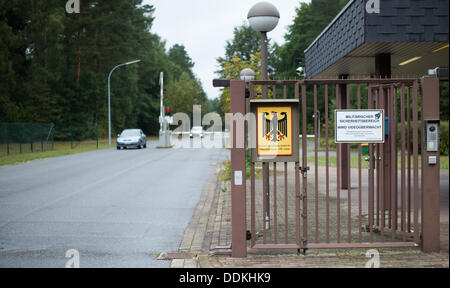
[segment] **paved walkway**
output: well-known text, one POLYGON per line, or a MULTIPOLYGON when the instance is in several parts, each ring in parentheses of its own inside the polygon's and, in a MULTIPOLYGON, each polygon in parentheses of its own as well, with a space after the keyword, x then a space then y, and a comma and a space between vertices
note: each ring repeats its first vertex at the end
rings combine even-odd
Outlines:
MULTIPOLYGON (((187 268, 200 267, 339 267, 364 267, 369 259, 366 255, 368 249, 309 249, 306 255, 298 255, 294 250, 250 252, 246 259, 238 259, 227 256, 211 256, 215 248, 229 248, 231 241, 231 210, 230 181, 220 181, 220 176, 217 172, 204 189, 199 203, 189 226, 185 232, 179 252, 191 252, 199 256, 194 259, 177 259, 172 261, 171 267, 183 267, 187 268)), ((448 191, 446 197, 441 197, 441 240, 441 253, 422 253, 419 247, 409 248, 388 248, 378 249, 381 267, 448 267, 449 259, 448 210, 448 191)), ((286 239, 286 227, 289 243, 295 243, 295 204, 294 173, 288 173, 288 223, 284 223, 284 180, 283 167, 277 166, 277 205, 278 209, 277 238, 278 243, 283 243, 286 239)), ((319 242, 324 242, 326 238, 325 204, 324 186, 319 185, 318 204, 319 226, 316 230, 315 215, 314 167, 312 167, 308 175, 308 242, 315 242, 316 231, 319 242)), ((358 241, 360 224, 367 224, 367 217, 363 217, 360 222, 358 207, 357 169, 352 169, 352 205, 350 221, 350 235, 352 242, 358 241)), ((337 233, 337 208, 336 187, 334 169, 330 167, 330 242, 336 241, 337 233)), ((348 213, 347 190, 342 190, 340 203, 341 235, 342 242, 346 242, 349 230, 348 213)), ((262 193, 256 193, 256 229, 259 236, 257 243, 263 243, 262 193)), ((266 231, 266 243, 274 243, 274 218, 272 213, 271 224, 271 229, 266 231)), ((366 215, 367 199, 363 192, 362 203, 362 213, 366 215)), ((443 170, 441 174, 441 180, 446 181, 448 187, 448 170, 443 170)), ((363 230, 361 234, 363 242, 368 242, 369 234, 363 230)), ((256 191, 261 191, 262 179, 256 179, 256 191)), ((250 219, 250 193, 248 193, 247 208, 248 219, 250 219)), ((324 167, 319 167, 319 178, 324 174, 324 167)), ((379 240, 380 234, 374 232, 374 241, 379 240)), ((390 241, 391 234, 386 233, 386 241, 390 241)), ((271 206, 274 202, 273 193, 271 193, 271 206)), ((288 167, 288 171, 293 171, 293 167, 288 167)), ((250 221, 246 222, 250 231, 250 221)), ((273 183, 273 170, 272 172, 271 181, 273 183)), ((249 192, 251 186, 247 183, 249 192)), ((400 236, 396 241, 402 241, 400 236)), ((408 242, 412 239, 407 237, 408 242)))

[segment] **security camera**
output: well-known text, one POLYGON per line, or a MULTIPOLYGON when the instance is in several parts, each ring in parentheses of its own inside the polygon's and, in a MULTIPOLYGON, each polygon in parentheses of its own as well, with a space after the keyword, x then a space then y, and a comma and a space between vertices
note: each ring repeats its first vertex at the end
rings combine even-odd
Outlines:
POLYGON ((304 77, 304 68, 302 67, 298 67, 296 70, 296 74, 301 77, 304 77))

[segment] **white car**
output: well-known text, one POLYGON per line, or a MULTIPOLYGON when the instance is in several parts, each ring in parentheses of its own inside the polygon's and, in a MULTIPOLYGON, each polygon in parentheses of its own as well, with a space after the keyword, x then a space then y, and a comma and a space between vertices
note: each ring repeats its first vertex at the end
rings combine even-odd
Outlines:
POLYGON ((195 126, 191 129, 190 136, 191 138, 198 137, 199 137, 203 138, 204 136, 204 131, 202 127, 203 126, 195 126))

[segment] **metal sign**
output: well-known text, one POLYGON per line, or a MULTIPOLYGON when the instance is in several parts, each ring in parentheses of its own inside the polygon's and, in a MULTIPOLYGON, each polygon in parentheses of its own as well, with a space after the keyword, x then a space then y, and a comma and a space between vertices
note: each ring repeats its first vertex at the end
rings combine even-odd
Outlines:
POLYGON ((279 162, 283 161, 287 162, 294 161, 298 161, 298 100, 294 99, 287 100, 251 100, 252 110, 256 118, 256 147, 253 152, 253 158, 255 161, 274 162, 279 162))
POLYGON ((258 156, 281 156, 292 155, 293 148, 292 145, 292 108, 288 105, 283 107, 257 107, 257 152, 258 156))
POLYGON ((346 109, 344 110, 335 110, 335 143, 384 143, 384 131, 385 127, 384 122, 384 109, 372 109, 356 110, 346 109))

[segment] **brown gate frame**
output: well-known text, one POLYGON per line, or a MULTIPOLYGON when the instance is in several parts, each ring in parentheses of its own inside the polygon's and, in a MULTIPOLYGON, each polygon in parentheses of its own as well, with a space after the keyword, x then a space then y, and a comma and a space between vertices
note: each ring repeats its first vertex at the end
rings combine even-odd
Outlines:
MULTIPOLYGON (((378 197, 380 188, 377 184, 377 191, 374 191, 373 178, 373 169, 369 169, 369 198, 373 199, 376 193, 377 210, 374 210, 375 202, 369 203, 369 226, 371 243, 351 243, 349 234, 348 243, 340 243, 340 232, 338 232, 338 243, 307 243, 307 223, 306 219, 307 203, 303 201, 303 212, 300 216, 300 200, 305 200, 307 193, 307 153, 303 151, 302 168, 296 163, 296 171, 300 170, 303 175, 303 190, 300 194, 300 181, 297 172, 295 177, 296 203, 297 240, 296 244, 260 245, 255 244, 252 234, 252 248, 295 248, 300 249, 311 248, 368 247, 366 248, 408 246, 416 246, 421 243, 423 252, 438 252, 440 243, 439 160, 439 152, 427 152, 424 140, 424 129, 422 129, 422 174, 421 189, 422 193, 421 226, 421 242, 418 228, 418 205, 419 201, 418 184, 418 142, 413 140, 413 167, 414 211, 413 215, 414 233, 414 242, 384 242, 385 221, 384 214, 379 211, 389 211, 389 218, 387 230, 392 230, 393 239, 397 228, 397 216, 393 222, 390 218, 397 214, 397 209, 391 208, 397 205, 397 198, 393 196, 390 200, 394 203, 391 207, 384 207, 385 197, 378 197), (374 229, 381 229, 382 242, 372 242, 372 234, 374 229), (428 156, 436 156, 437 160, 435 165, 428 164, 428 156), (300 240, 299 231, 300 217, 303 218, 303 232, 300 240), (373 222, 375 213, 382 216, 381 226, 377 217, 377 224, 373 222)), ((360 107, 360 84, 386 86, 376 90, 368 89, 368 99, 377 98, 376 104, 377 108, 389 105, 395 106, 387 99, 397 99, 397 97, 389 97, 385 100, 384 93, 397 93, 399 82, 402 88, 401 107, 404 108, 404 84, 412 84, 413 118, 413 139, 418 140, 418 92, 420 84, 422 95, 422 122, 429 120, 439 121, 439 80, 434 77, 425 77, 419 80, 415 79, 365 79, 357 80, 353 79, 325 80, 285 80, 251 81, 249 86, 258 85, 268 86, 283 85, 286 95, 286 84, 294 84, 296 97, 299 93, 299 85, 302 85, 302 123, 306 122, 306 84, 314 85, 315 109, 317 104, 317 85, 325 85, 325 97, 328 98, 328 85, 346 85, 349 96, 349 84, 358 84, 358 107, 360 107)), ((236 147, 237 125, 233 122, 230 130, 232 134, 231 163, 232 249, 232 257, 242 258, 247 256, 246 209, 246 186, 245 147, 236 147), (240 175, 240 182, 235 184, 236 175, 240 175)), ((233 79, 230 83, 230 90, 231 114, 246 114, 246 85, 244 81, 233 79)), ((402 161, 401 182, 402 198, 401 227, 405 240, 406 230, 411 229, 410 200, 406 204, 404 181, 406 176, 403 169, 405 162, 403 155, 405 151, 404 142, 405 133, 402 133, 402 161), (408 216, 404 210, 404 205, 408 205, 408 216)), ((388 147, 396 151, 396 140, 383 144, 377 144, 376 168, 379 172, 385 161, 379 154, 383 155, 383 148, 388 147)), ((397 117, 396 108, 390 109, 390 131, 395 131, 397 123, 391 120, 397 117)), ((372 143, 369 147, 369 167, 373 167, 374 146, 372 143)), ((385 182, 382 175, 386 173, 377 173, 376 182, 380 184, 385 182)), ((393 180, 387 187, 396 189, 397 173, 395 173, 393 180)), ((397 165, 396 157, 386 159, 387 165, 397 165)), ((409 109, 410 101, 410 89, 407 88, 407 104, 409 109)), ((302 134, 306 136, 306 125, 302 124, 302 134)), ((401 114, 403 130, 404 126, 404 109, 401 114)), ((303 150, 306 147, 306 137, 303 137, 303 150)), ((410 160, 410 151, 408 146, 408 165, 410 160)), ((406 117, 410 119, 410 110, 408 109, 406 117)), ((408 170, 408 184, 411 177, 408 170)), ((361 160, 361 147, 358 154, 361 160)), ((350 97, 346 98, 349 106, 350 97)), ((251 168, 254 175, 254 164, 251 168)), ((371 100, 368 108, 372 108, 371 100)), ((339 200, 340 189, 337 190, 339 200)), ((329 109, 325 104, 326 113, 329 109)), ((315 145, 317 153, 317 139, 315 145)), ((362 168, 359 167, 359 176, 362 168)), ((327 226, 327 239, 329 230, 327 226)))

